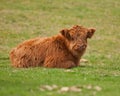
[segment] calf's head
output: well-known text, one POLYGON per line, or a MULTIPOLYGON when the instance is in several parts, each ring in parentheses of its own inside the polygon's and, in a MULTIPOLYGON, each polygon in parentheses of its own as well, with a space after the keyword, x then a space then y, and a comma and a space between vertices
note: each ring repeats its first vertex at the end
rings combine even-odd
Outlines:
POLYGON ((69 41, 69 48, 70 50, 73 54, 78 56, 83 54, 87 46, 87 39, 92 37, 95 31, 95 29, 93 28, 86 28, 82 26, 77 25, 75 26, 71 27, 73 28, 68 29, 64 29, 59 32, 69 41))

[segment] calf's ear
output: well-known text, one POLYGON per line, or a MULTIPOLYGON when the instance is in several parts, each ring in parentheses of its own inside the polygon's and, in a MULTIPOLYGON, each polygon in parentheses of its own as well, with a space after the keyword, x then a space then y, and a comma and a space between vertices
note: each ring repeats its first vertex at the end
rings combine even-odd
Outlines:
POLYGON ((92 28, 88 30, 87 34, 87 38, 91 38, 96 30, 97 29, 92 28))
POLYGON ((60 32, 63 36, 69 40, 70 38, 70 34, 68 29, 64 29, 60 31, 60 32))

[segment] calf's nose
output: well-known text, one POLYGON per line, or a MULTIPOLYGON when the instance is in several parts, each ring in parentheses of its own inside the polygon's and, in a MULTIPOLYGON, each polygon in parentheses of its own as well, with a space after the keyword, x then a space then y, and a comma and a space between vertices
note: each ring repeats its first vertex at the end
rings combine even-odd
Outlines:
POLYGON ((88 46, 85 44, 81 45, 80 48, 81 50, 86 48, 88 46))

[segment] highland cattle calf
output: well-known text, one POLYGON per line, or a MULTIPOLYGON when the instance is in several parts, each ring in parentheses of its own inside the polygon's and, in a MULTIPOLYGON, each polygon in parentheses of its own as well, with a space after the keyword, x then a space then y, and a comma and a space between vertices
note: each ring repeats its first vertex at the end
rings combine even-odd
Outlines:
POLYGON ((92 37, 95 31, 95 29, 93 28, 86 28, 82 26, 76 25, 69 29, 65 29, 61 30, 59 34, 55 36, 52 37, 40 38, 31 39, 23 42, 23 43, 20 44, 10 52, 10 59, 12 63, 12 66, 15 67, 23 68, 34 67, 41 66, 39 67, 57 68, 70 68, 78 66, 80 62, 79 62, 86 49, 87 45, 87 39, 92 37))

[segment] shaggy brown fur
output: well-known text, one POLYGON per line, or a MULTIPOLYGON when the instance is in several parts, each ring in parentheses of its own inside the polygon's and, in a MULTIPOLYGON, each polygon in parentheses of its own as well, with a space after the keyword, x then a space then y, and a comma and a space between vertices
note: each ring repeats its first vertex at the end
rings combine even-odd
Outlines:
POLYGON ((51 68, 70 68, 78 66, 82 55, 83 55, 86 49, 87 45, 87 38, 91 38, 95 31, 96 30, 92 28, 90 29, 86 28, 77 25, 69 29, 64 29, 59 32, 61 33, 57 35, 52 37, 46 38, 37 38, 28 40, 22 43, 15 48, 10 52, 10 58, 13 67, 26 67, 24 68, 40 66, 51 68))

